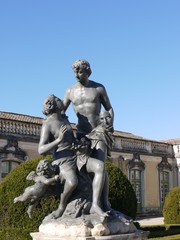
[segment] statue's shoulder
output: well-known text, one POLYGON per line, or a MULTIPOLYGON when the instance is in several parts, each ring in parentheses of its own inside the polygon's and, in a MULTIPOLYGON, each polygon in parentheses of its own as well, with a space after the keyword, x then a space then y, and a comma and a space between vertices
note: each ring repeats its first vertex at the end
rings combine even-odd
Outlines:
POLYGON ((78 83, 76 83, 72 85, 66 90, 66 94, 64 94, 68 96, 69 95, 78 88, 78 83))
POLYGON ((44 124, 48 123, 49 119, 49 117, 47 117, 43 119, 42 122, 44 124))
POLYGON ((43 119, 42 123, 43 127, 47 127, 52 124, 53 119, 51 115, 43 119))
POLYGON ((97 88, 104 88, 103 84, 100 83, 92 80, 89 80, 90 87, 91 86, 97 88))
POLYGON ((75 89, 79 87, 79 82, 74 83, 73 85, 71 85, 69 89, 72 90, 70 89, 75 89))

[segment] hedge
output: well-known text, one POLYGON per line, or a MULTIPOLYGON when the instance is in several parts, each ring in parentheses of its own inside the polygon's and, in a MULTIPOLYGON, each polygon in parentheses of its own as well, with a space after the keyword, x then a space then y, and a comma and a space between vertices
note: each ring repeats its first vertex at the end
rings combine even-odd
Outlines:
POLYGON ((165 199, 165 202, 163 207, 163 211, 164 221, 166 225, 175 225, 180 224, 180 187, 175 187, 168 193, 165 199))
MULTIPOLYGON (((28 201, 24 202, 13 203, 13 199, 21 194, 27 186, 31 186, 34 182, 26 180, 26 177, 30 171, 35 170, 38 163, 42 158, 41 158, 33 159, 26 162, 20 165, 10 172, 3 180, 0 184, 0 229, 5 228, 17 228, 28 229, 30 233, 30 231, 37 231, 38 227, 41 223, 43 218, 58 207, 58 199, 53 196, 46 198, 41 199, 40 203, 37 205, 36 209, 33 213, 32 219, 29 218, 26 212, 28 207, 28 201)), ((111 203, 113 208, 120 211, 134 219, 135 219, 136 215, 136 211, 137 203, 135 194, 133 189, 129 181, 126 176, 122 173, 120 169, 116 167, 112 164, 108 162, 106 166, 109 177, 110 189, 109 195, 109 199, 111 203)))

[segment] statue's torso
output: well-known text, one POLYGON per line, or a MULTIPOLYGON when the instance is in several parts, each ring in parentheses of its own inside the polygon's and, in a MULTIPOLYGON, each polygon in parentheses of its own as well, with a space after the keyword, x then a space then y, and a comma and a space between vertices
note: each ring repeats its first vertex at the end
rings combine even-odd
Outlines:
POLYGON ((90 86, 86 87, 83 86, 79 84, 76 84, 71 88, 70 99, 72 103, 74 110, 77 115, 78 119, 78 128, 84 131, 89 132, 95 127, 98 125, 99 119, 99 115, 101 107, 101 101, 98 86, 91 84, 90 86))

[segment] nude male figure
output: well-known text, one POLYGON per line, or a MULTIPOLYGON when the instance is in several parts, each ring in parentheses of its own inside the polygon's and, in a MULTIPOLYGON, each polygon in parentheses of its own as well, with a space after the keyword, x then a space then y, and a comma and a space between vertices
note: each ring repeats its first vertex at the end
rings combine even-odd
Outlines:
POLYGON ((91 132, 94 128, 98 126, 99 122, 99 115, 101 110, 101 106, 103 106, 105 110, 110 113, 112 120, 114 117, 114 113, 105 88, 102 84, 96 82, 88 79, 91 74, 91 70, 90 65, 86 60, 78 60, 72 65, 77 81, 78 82, 73 85, 66 91, 63 103, 64 101, 65 112, 71 102, 78 119, 77 130, 77 137, 79 138, 91 132))
MULTIPOLYGON (((100 117, 101 107, 103 106, 105 110, 109 112, 112 122, 113 126, 114 113, 108 96, 105 87, 101 84, 91 80, 89 80, 89 76, 90 76, 92 72, 89 63, 85 60, 78 60, 72 65, 77 81, 78 82, 73 85, 66 91, 63 103, 64 103, 65 112, 71 102, 78 119, 77 130, 77 138, 79 139, 85 136, 91 132, 95 128, 100 124, 100 117)), ((104 162, 107 157, 106 145, 101 141, 97 144, 99 144, 99 148, 94 151, 92 156, 104 162)), ((108 198, 108 179, 106 171, 104 171, 105 177, 105 181, 103 191, 102 193, 104 201, 104 209, 109 210, 110 208, 108 198)))

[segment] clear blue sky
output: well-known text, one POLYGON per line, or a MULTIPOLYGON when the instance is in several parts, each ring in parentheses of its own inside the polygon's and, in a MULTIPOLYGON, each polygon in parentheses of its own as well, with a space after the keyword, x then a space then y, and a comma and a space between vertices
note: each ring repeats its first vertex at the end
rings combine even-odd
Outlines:
MULTIPOLYGON (((52 93, 63 99, 66 88, 76 82, 71 66, 76 59, 86 59, 91 63, 92 73, 90 79, 101 83, 105 86, 115 113, 115 120, 114 125, 116 130, 124 131, 155 140, 180 138, 180 112, 179 108, 180 102, 180 0, 93 0, 89 1, 75 0, 0 0, 0 111, 12 112, 42 117, 42 103, 48 94, 52 93)), ((71 122, 78 122, 71 105, 67 113, 71 122)))

